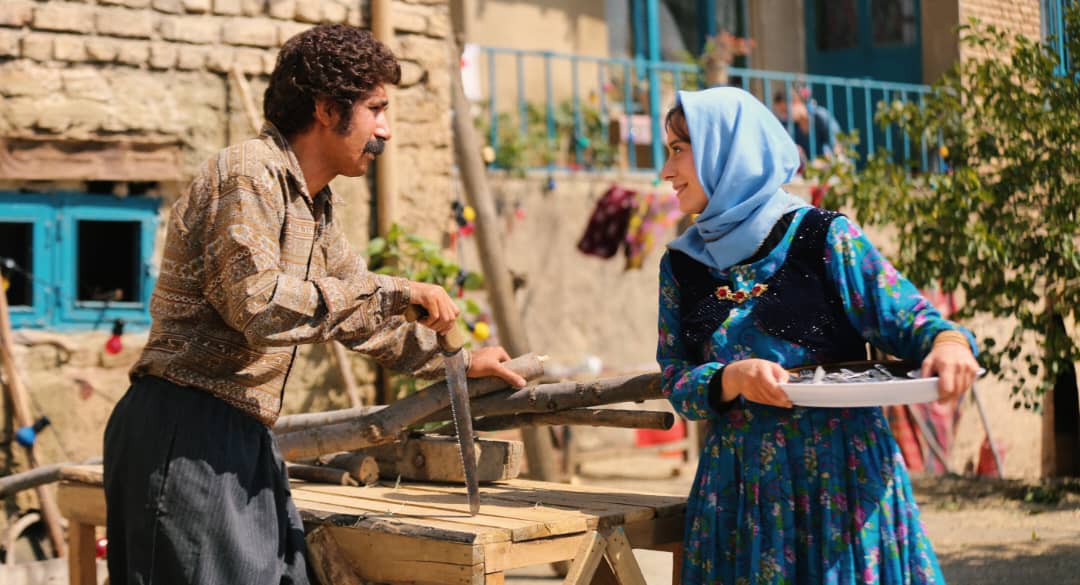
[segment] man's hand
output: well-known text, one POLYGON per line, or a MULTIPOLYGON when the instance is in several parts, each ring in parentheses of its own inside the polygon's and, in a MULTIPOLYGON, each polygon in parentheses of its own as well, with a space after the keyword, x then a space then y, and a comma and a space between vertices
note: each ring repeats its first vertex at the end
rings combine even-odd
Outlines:
POLYGON ((441 334, 445 333, 455 326, 460 310, 446 291, 440 286, 434 284, 417 282, 409 282, 411 304, 423 306, 427 313, 427 317, 417 322, 441 334))
POLYGON ((958 398, 970 387, 976 378, 979 366, 969 346, 965 343, 948 343, 936 343, 923 362, 921 370, 922 377, 937 375, 939 379, 938 383, 939 403, 943 403, 958 398))
POLYGON ((466 376, 473 378, 496 376, 502 379, 515 388, 520 388, 526 386, 526 380, 516 373, 501 364, 511 358, 502 347, 494 346, 492 347, 482 347, 471 352, 471 363, 466 376))
POLYGON ((740 394, 748 400, 759 403, 790 408, 792 403, 779 384, 787 381, 791 375, 777 363, 761 359, 747 359, 730 363, 724 367, 722 374, 723 400, 728 401, 733 400, 740 394))

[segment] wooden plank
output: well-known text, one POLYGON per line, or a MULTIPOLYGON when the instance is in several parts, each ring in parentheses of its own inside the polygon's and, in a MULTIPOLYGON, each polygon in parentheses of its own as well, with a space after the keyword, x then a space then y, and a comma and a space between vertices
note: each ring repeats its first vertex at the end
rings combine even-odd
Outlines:
POLYGON ((605 556, 608 560, 615 575, 621 585, 647 585, 641 570, 635 558, 631 547, 623 530, 620 526, 604 534, 607 545, 605 556))
POLYGON ((106 522, 106 507, 104 491, 101 487, 69 482, 60 482, 58 489, 58 506, 61 514, 72 521, 95 526, 104 526, 106 522))
POLYGON ((670 550, 670 546, 674 543, 681 543, 684 537, 685 525, 685 515, 659 517, 648 521, 628 524, 623 527, 633 548, 660 550, 670 550))
POLYGON ((68 548, 69 558, 68 562, 69 574, 69 581, 71 585, 97 585, 95 531, 93 525, 77 522, 70 522, 68 530, 68 548))
POLYGON ((373 511, 338 502, 329 503, 312 500, 303 497, 297 498, 294 492, 296 504, 302 515, 310 521, 320 513, 329 517, 331 521, 326 523, 342 527, 341 518, 353 517, 354 521, 344 527, 382 534, 397 534, 414 538, 438 540, 468 544, 484 544, 497 542, 510 541, 511 536, 507 530, 481 526, 473 526, 431 517, 419 517, 396 514, 385 511, 373 511))
POLYGON ((307 552, 307 560, 310 568, 322 585, 363 585, 363 581, 358 577, 347 557, 335 539, 329 527, 318 527, 306 536, 307 552))
MULTIPOLYGON (((487 486, 481 488, 481 501, 480 516, 490 519, 500 518, 531 523, 533 533, 514 532, 514 540, 545 537, 582 532, 588 529, 590 517, 580 511, 538 507, 530 503, 496 499, 486 500, 487 486)), ((434 510, 447 511, 467 516, 468 506, 463 489, 459 492, 452 492, 424 489, 416 484, 403 484, 399 489, 381 486, 360 490, 343 490, 333 486, 305 486, 305 490, 321 493, 330 493, 379 500, 391 506, 406 502, 434 510)), ((520 524, 514 523, 506 528, 520 528, 520 524)))
POLYGON ((522 542, 509 542, 486 545, 484 555, 486 572, 504 571, 539 564, 552 563, 572 559, 586 533, 581 533, 572 535, 533 540, 522 542))
POLYGON ((505 585, 505 575, 502 573, 491 573, 485 575, 485 585, 505 585))
POLYGON ((573 562, 564 580, 564 585, 586 585, 590 583, 606 551, 606 541, 597 531, 591 531, 583 538, 580 546, 574 557, 573 562))
POLYGON ((308 502, 319 502, 334 506, 349 506, 356 510, 364 510, 371 514, 382 514, 395 517, 408 517, 424 519, 436 519, 459 524, 462 530, 475 530, 492 529, 505 531, 512 540, 526 540, 549 536, 548 530, 542 523, 505 517, 489 516, 483 513, 473 517, 469 514, 467 505, 453 509, 453 506, 425 505, 418 505, 399 500, 387 499, 376 496, 363 497, 361 493, 344 495, 340 492, 330 491, 344 486, 333 486, 325 485, 315 489, 307 489, 301 494, 294 492, 294 498, 308 502))
POLYGON ((382 583, 414 583, 418 585, 484 585, 484 576, 481 546, 447 542, 390 534, 372 534, 349 528, 337 527, 328 527, 359 576, 366 581, 382 583))
MULTIPOLYGON (((590 493, 561 489, 576 487, 560 484, 533 482, 534 485, 547 487, 520 489, 516 481, 485 486, 481 498, 482 502, 491 504, 497 501, 517 502, 537 506, 567 510, 577 510, 589 517, 588 528, 597 529, 652 519, 656 514, 656 510, 652 507, 635 503, 633 498, 623 494, 590 493)), ((455 486, 431 485, 418 486, 414 488, 447 493, 460 493, 464 498, 464 489, 455 486)), ((684 508, 686 504, 679 504, 684 508)))

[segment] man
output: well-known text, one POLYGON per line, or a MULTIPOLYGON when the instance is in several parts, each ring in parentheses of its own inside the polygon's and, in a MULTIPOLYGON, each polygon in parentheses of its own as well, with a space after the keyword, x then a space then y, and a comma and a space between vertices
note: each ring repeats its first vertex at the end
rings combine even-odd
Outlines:
MULTIPOLYGON (((427 377, 443 375, 435 334, 455 326, 458 309, 442 287, 371 273, 349 246, 335 217, 336 202, 328 184, 335 176, 361 177, 389 139, 386 85, 400 81, 400 65, 388 49, 364 31, 344 25, 319 26, 291 38, 282 48, 263 101, 267 124, 260 137, 227 148, 204 165, 187 194, 173 206, 158 284, 151 302, 152 325, 148 343, 131 373, 132 386, 111 415, 105 435, 105 487, 108 509, 109 571, 112 584, 236 584, 307 583, 303 528, 290 496, 286 471, 270 430, 279 415, 286 383, 299 344, 337 340, 387 366, 427 377), (429 315, 421 326, 405 323, 401 315, 409 304, 422 305, 429 315)), ((525 381, 500 363, 509 358, 501 348, 482 348, 467 356, 470 377, 497 375, 516 387, 525 381)))
MULTIPOLYGON (((794 130, 793 139, 799 148, 804 159, 811 159, 831 153, 836 143, 836 136, 840 131, 839 124, 826 108, 813 104, 808 105, 803 94, 804 90, 798 90, 790 92, 791 112, 791 119, 794 130), (813 147, 811 150, 811 138, 810 123, 812 118, 814 126, 813 147)), ((784 90, 774 93, 773 112, 786 127, 789 119, 788 110, 788 95, 784 90)))

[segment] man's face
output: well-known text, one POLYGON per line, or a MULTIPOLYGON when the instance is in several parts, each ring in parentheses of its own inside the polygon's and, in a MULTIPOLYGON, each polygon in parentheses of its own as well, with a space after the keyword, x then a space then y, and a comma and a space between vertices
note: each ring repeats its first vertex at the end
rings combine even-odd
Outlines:
MULTIPOLYGON (((791 98, 792 112, 792 119, 796 122, 801 123, 809 117, 805 103, 798 97, 792 94, 791 98)), ((781 120, 787 121, 788 117, 787 99, 781 99, 774 102, 773 107, 774 114, 781 120)))
POLYGON ((383 151, 385 141, 390 140, 391 134, 386 113, 389 104, 386 89, 380 84, 365 98, 355 103, 352 112, 350 122, 343 132, 335 130, 337 144, 333 145, 334 157, 337 162, 338 174, 350 177, 357 177, 366 174, 372 161, 383 151))

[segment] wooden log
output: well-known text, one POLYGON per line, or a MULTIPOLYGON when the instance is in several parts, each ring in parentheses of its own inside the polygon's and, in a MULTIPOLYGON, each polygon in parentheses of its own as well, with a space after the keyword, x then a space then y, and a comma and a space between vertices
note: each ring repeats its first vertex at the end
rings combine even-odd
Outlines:
MULTIPOLYGON (((412 425, 449 406, 450 398, 446 383, 442 381, 412 394, 379 411, 361 418, 278 435, 277 440, 284 459, 294 461, 314 458, 324 454, 358 450, 366 447, 393 442, 412 425)), ((505 366, 527 379, 533 379, 543 374, 543 361, 534 354, 528 354, 507 362, 505 366)), ((503 389, 508 385, 502 380, 494 377, 469 380, 469 396, 479 396, 503 389)))
MULTIPOLYGON (((548 413, 523 413, 508 415, 489 416, 474 422, 474 431, 493 431, 532 426, 555 425, 570 425, 668 430, 673 426, 675 418, 673 413, 662 411, 643 411, 619 409, 578 408, 548 413)), ((453 425, 446 425, 434 431, 439 434, 452 434, 454 430, 453 425)))
POLYGON ((320 412, 295 414, 279 417, 273 428, 274 434, 283 434, 300 430, 352 420, 386 409, 386 405, 377 405, 320 412))
MULTIPOLYGON (((13 336, 5 291, 0 290, 0 360, 6 389, 11 400, 15 422, 20 427, 31 426, 34 422, 30 407, 29 395, 22 382, 14 362, 13 336)), ((63 531, 60 512, 52 492, 45 485, 37 485, 36 492, 51 542, 59 557, 65 556, 66 546, 63 531)), ((25 450, 31 468, 37 467, 38 463, 35 444, 25 450)))
MULTIPOLYGON (((454 437, 422 435, 394 443, 367 448, 361 453, 374 457, 378 464, 378 472, 382 478, 392 480, 398 478, 417 481, 464 482, 464 477, 459 445, 454 437)), ((479 482, 489 482, 513 479, 519 475, 525 448, 520 441, 485 439, 476 439, 477 467, 477 478, 479 482)))
POLYGON ((287 463, 288 476, 293 479, 299 479, 304 481, 337 485, 358 486, 358 482, 352 478, 346 470, 329 467, 287 463))
MULTIPOLYGON (((661 387, 661 375, 657 373, 605 378, 587 382, 567 382, 539 385, 516 390, 512 389, 490 394, 471 402, 471 414, 475 417, 534 412, 551 412, 623 402, 638 402, 649 399, 664 398, 661 387)), ((425 418, 422 423, 450 419, 448 408, 425 418)))
POLYGON ((347 452, 324 456, 319 458, 321 464, 327 467, 343 470, 353 479, 361 485, 371 485, 376 484, 380 476, 380 466, 375 458, 362 452, 351 453, 347 452))
MULTIPOLYGON (((41 466, 28 471, 10 475, 0 478, 0 498, 25 490, 64 479, 68 479, 63 473, 65 469, 77 464, 69 462, 41 466)), ((83 462, 83 465, 92 465, 101 463, 100 457, 83 462)))

